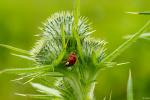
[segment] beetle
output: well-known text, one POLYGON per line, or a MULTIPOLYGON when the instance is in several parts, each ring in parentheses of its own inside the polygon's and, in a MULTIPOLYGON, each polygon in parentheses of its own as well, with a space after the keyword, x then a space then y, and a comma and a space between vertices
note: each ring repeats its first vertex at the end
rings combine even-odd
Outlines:
POLYGON ((71 52, 69 55, 65 64, 65 66, 69 67, 75 64, 77 60, 77 56, 76 56, 75 52, 71 52))

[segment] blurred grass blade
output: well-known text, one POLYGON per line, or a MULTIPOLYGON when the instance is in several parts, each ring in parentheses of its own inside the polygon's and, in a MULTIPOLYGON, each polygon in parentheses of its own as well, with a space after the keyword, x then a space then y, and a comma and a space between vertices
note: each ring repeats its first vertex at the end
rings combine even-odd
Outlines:
POLYGON ((15 93, 15 95, 20 96, 32 98, 37 99, 50 100, 48 99, 52 97, 48 95, 35 94, 27 94, 15 93))
MULTIPOLYGON (((144 33, 140 35, 139 38, 143 39, 150 40, 150 33, 144 33)), ((123 38, 128 39, 129 39, 134 36, 132 35, 128 35, 123 38)))
POLYGON ((103 59, 102 62, 102 63, 106 62, 110 62, 120 55, 121 53, 125 51, 128 47, 134 43, 145 30, 145 29, 149 27, 150 23, 150 19, 142 28, 129 39, 127 40, 121 45, 110 54, 103 59))
POLYGON ((5 69, 1 71, 0 70, 0 74, 5 73, 13 73, 17 74, 22 73, 29 73, 43 71, 48 70, 53 71, 53 66, 49 65, 45 65, 45 66, 36 67, 28 68, 19 68, 9 69, 5 69))
POLYGON ((150 15, 150 11, 145 11, 143 12, 127 12, 128 14, 132 14, 145 15, 150 15))
POLYGON ((18 57, 32 61, 36 61, 34 59, 28 56, 16 54, 12 53, 12 55, 18 57))
POLYGON ((117 63, 116 66, 120 66, 125 65, 131 63, 129 62, 125 62, 123 63, 117 63))
POLYGON ((112 91, 111 91, 109 96, 109 100, 113 99, 112 98, 112 91))
POLYGON ((133 86, 132 83, 133 85, 132 81, 131 70, 129 70, 129 76, 127 86, 127 100, 133 100, 133 86))
POLYGON ((1 46, 14 51, 25 54, 30 55, 30 52, 27 51, 22 49, 11 46, 10 45, 0 44, 0 46, 1 46))
POLYGON ((61 92, 60 92, 57 90, 53 88, 50 88, 46 86, 36 83, 31 83, 31 85, 39 91, 43 92, 41 93, 46 93, 48 95, 59 97, 61 98, 62 96, 61 97, 61 92))
POLYGON ((106 100, 106 96, 102 99, 105 100, 106 100))

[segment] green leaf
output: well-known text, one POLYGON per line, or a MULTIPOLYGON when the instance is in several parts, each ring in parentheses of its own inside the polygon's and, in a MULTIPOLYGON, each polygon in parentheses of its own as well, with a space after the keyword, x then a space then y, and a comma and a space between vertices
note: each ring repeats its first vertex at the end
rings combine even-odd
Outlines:
POLYGON ((57 77, 61 77, 65 76, 61 73, 57 72, 49 72, 42 75, 43 76, 48 76, 57 77))
POLYGON ((57 66, 62 60, 66 52, 66 48, 64 48, 59 55, 57 59, 53 61, 52 65, 55 66, 57 66))
POLYGON ((37 77, 35 76, 38 75, 41 77, 45 76, 58 77, 63 77, 64 75, 58 72, 50 72, 46 73, 36 72, 32 73, 34 72, 30 73, 24 74, 17 78, 10 81, 18 81, 22 80, 26 78, 31 78, 30 81, 33 77, 37 77))
POLYGON ((0 44, 0 46, 1 46, 14 51, 25 54, 30 55, 30 52, 22 49, 11 46, 10 45, 0 44))
POLYGON ((64 78, 66 82, 68 82, 74 91, 73 92, 74 95, 77 100, 83 100, 83 93, 82 89, 81 84, 76 76, 76 74, 75 76, 72 72, 72 74, 68 74, 69 76, 64 78))
POLYGON ((50 100, 48 99, 53 97, 49 95, 45 95, 35 94, 25 94, 19 93, 15 93, 15 95, 20 96, 32 98, 37 99, 50 100))
POLYGON ((94 91, 96 83, 97 82, 92 82, 90 88, 90 92, 89 90, 88 97, 86 97, 90 100, 95 100, 94 97, 94 91))
POLYGON ((131 70, 129 70, 129 76, 127 86, 127 100, 133 100, 133 90, 132 81, 131 70))
POLYGON ((144 12, 127 12, 128 14, 132 14, 145 15, 150 15, 150 12, 146 11, 144 12))
POLYGON ((33 61, 36 62, 34 61, 36 60, 31 57, 23 55, 16 54, 12 53, 12 55, 18 57, 32 61, 33 61))
POLYGON ((57 90, 53 88, 50 88, 46 86, 36 83, 31 83, 31 85, 39 91, 48 95, 62 98, 61 94, 62 93, 57 90))
POLYGON ((17 74, 22 73, 29 73, 36 72, 50 70, 48 71, 53 71, 53 66, 49 65, 45 65, 45 66, 36 67, 28 68, 19 68, 9 69, 5 69, 1 71, 0 70, 0 74, 5 73, 13 73, 17 74))

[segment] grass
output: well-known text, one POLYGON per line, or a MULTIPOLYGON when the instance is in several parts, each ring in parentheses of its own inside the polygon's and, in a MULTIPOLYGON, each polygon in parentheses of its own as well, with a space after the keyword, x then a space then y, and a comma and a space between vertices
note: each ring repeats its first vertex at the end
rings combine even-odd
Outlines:
POLYGON ((133 100, 133 85, 132 81, 131 70, 129 70, 129 74, 127 86, 127 100, 133 100))

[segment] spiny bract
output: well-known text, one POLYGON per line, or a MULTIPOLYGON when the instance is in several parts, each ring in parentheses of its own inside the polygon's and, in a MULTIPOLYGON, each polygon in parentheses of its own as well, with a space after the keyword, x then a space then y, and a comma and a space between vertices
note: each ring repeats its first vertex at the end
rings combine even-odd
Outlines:
MULTIPOLYGON (((31 51, 32 56, 36 61, 39 65, 44 64, 44 65, 51 64, 59 55, 62 50, 62 32, 66 33, 65 34, 65 40, 67 44, 67 45, 66 49, 68 53, 73 51, 77 51, 76 45, 77 44, 73 42, 74 40, 73 34, 74 22, 74 18, 73 13, 65 12, 59 12, 61 13, 57 13, 53 14, 50 18, 49 17, 45 23, 44 24, 42 29, 41 27, 42 32, 43 33, 39 35, 41 38, 36 44, 34 48, 31 51), (63 31, 62 29, 63 26, 63 31)), ((82 49, 85 56, 86 54, 85 59, 91 57, 92 51, 92 50, 96 51, 97 49, 101 47, 102 48, 105 43, 104 41, 97 41, 93 39, 90 39, 89 35, 94 32, 91 27, 89 23, 88 24, 88 19, 84 17, 80 17, 78 23, 75 33, 76 31, 79 36, 83 47, 82 49)), ((101 49, 99 56, 98 54, 97 59, 99 61, 102 59, 103 53, 101 49)))

